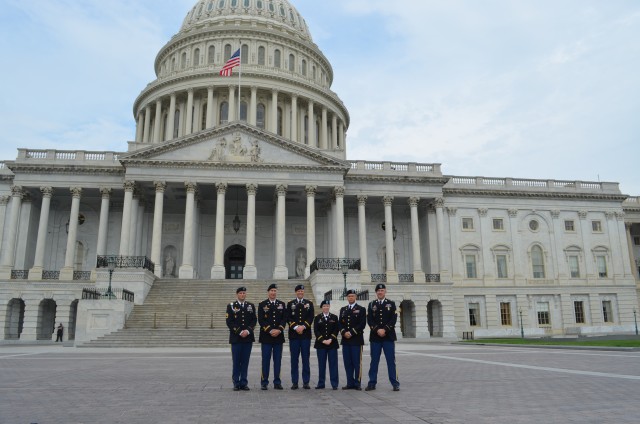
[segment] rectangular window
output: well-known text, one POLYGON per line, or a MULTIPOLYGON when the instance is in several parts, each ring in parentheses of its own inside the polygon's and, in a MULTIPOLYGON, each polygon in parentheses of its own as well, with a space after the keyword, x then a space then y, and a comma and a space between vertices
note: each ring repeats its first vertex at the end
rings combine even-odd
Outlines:
POLYGON ((501 324, 504 326, 511 326, 512 324, 510 303, 508 302, 501 302, 500 304, 501 324))
POLYGON ((465 255, 465 259, 466 273, 467 278, 477 278, 476 263, 476 256, 474 255, 465 255))
POLYGON ((493 230, 499 231, 503 231, 504 229, 504 222, 502 218, 494 218, 493 221, 493 230))
POLYGON ((635 246, 636 245, 640 245, 640 236, 635 236, 633 238, 635 246))
POLYGON ((593 220, 595 221, 592 221, 592 231, 597 233, 601 233, 602 231, 602 225, 601 221, 597 220, 593 220))
POLYGON ((474 229, 474 225, 473 218, 462 218, 462 229, 465 230, 472 230, 474 229))
POLYGON ((613 322, 612 306, 611 301, 602 301, 603 317, 604 322, 607 323, 613 323, 614 321, 613 322))
POLYGON ((471 303, 468 305, 469 315, 469 322, 470 326, 474 327, 476 326, 480 326, 480 313, 479 304, 477 303, 471 303))
POLYGON ((578 324, 584 324, 585 322, 584 310, 584 306, 582 301, 576 301, 574 302, 575 322, 578 324))
POLYGON ((537 305, 537 310, 538 324, 542 326, 549 326, 550 324, 550 320, 549 303, 547 302, 538 302, 537 305))
POLYGON ((574 232, 575 230, 574 220, 566 220, 564 221, 565 225, 565 231, 570 232, 574 232))
POLYGON ((496 255, 497 277, 500 278, 508 278, 507 261, 507 256, 505 255, 496 255))
POLYGON ((571 278, 580 278, 579 260, 579 256, 568 256, 570 273, 571 278))
POLYGON ((606 258, 605 256, 597 256, 596 259, 598 274, 599 278, 605 278, 608 276, 606 258))

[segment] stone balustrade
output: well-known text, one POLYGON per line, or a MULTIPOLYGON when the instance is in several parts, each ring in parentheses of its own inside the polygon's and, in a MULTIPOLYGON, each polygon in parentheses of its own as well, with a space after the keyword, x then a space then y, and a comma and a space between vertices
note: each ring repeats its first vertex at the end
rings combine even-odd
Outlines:
POLYGON ((434 176, 442 176, 441 169, 441 164, 431 164, 410 162, 408 163, 383 161, 350 161, 351 165, 350 174, 358 173, 369 174, 373 173, 408 174, 434 176))
POLYGON ((570 181, 547 179, 549 180, 533 179, 501 178, 473 177, 462 176, 451 176, 444 188, 469 188, 500 189, 537 190, 552 190, 581 191, 602 192, 619 194, 619 184, 610 182, 600 182, 570 181))
POLYGON ((72 151, 49 149, 45 150, 27 149, 19 148, 18 153, 17 162, 33 161, 60 162, 91 162, 89 163, 102 162, 113 163, 117 162, 121 153, 104 151, 100 152, 78 150, 80 151, 72 151))

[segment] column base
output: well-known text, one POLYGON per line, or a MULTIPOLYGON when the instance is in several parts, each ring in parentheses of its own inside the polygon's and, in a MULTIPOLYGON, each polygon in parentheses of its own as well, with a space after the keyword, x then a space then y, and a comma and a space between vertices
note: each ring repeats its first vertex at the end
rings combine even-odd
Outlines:
POLYGON ((426 276, 424 272, 422 271, 415 271, 413 272, 414 278, 414 283, 417 283, 422 284, 426 283, 426 276))
POLYGON ((310 267, 308 264, 305 268, 304 274, 304 278, 307 279, 310 277, 310 267))
POLYGON ((288 268, 285 266, 276 266, 274 269, 273 275, 273 279, 288 279, 288 268))
POLYGON ((42 280, 43 268, 44 267, 34 267, 29 270, 28 280, 42 280))
POLYGON ((0 279, 4 279, 8 280, 12 277, 11 276, 12 267, 2 266, 0 268, 0 279))
POLYGON ((367 270, 363 270, 361 271, 360 272, 360 282, 363 283, 371 283, 371 272, 367 270))
POLYGON ((194 270, 192 265, 181 265, 179 269, 179 278, 182 279, 193 279, 194 277, 194 270))
POLYGON ((226 270, 224 266, 222 265, 214 265, 211 269, 211 279, 214 280, 224 280, 226 277, 226 270))
POLYGON ((257 268, 253 265, 246 265, 243 270, 243 279, 252 280, 258 279, 257 278, 257 268))
POLYGON ((387 279, 387 283, 399 283, 399 279, 398 272, 396 271, 387 271, 386 274, 387 279))
POLYGON ((73 276, 74 268, 72 267, 65 267, 60 270, 59 279, 61 281, 73 281, 73 276))

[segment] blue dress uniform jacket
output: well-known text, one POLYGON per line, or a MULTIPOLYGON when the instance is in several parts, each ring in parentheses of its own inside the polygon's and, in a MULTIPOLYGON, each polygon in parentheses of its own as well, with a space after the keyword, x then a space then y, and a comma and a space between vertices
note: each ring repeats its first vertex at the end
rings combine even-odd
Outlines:
POLYGON ((363 332, 367 324, 366 317, 366 309, 358 304, 355 304, 352 310, 347 306, 341 308, 339 321, 340 325, 340 332, 342 335, 341 345, 357 345, 359 346, 364 345, 364 341, 363 332), (352 337, 348 339, 344 337, 345 332, 351 332, 352 337))
POLYGON ((315 349, 324 349, 328 350, 335 349, 339 349, 338 335, 339 333, 339 321, 337 315, 329 313, 327 321, 324 318, 324 314, 321 313, 315 317, 313 326, 316 339, 314 346, 315 349), (331 339, 331 345, 322 344, 326 339, 331 339))
POLYGON ((279 344, 283 344, 285 341, 284 333, 286 325, 286 306, 284 302, 276 299, 273 304, 267 299, 259 303, 258 310, 258 321, 260 326, 259 343, 279 344), (269 334, 272 329, 277 329, 281 331, 281 335, 274 337, 269 334))
POLYGON ((367 321, 371 330, 369 340, 372 342, 395 341, 397 340, 395 329, 397 318, 397 312, 395 302, 385 298, 383 301, 375 300, 370 302, 368 306, 367 321), (380 337, 377 333, 378 329, 383 329, 387 332, 384 337, 380 337))
POLYGON ((229 339, 229 343, 233 344, 238 343, 252 343, 255 341, 254 330, 257 320, 256 315, 256 308, 251 302, 245 302, 243 307, 238 300, 227 305, 226 316, 226 324, 230 332, 229 339), (247 330, 249 332, 248 336, 243 338, 239 335, 243 330, 247 330))
POLYGON ((304 298, 300 304, 297 298, 287 303, 287 321, 289 325, 289 329, 288 333, 289 339, 312 339, 312 329, 314 317, 314 306, 312 302, 304 298), (294 329, 297 325, 303 325, 306 327, 302 334, 298 334, 294 329))

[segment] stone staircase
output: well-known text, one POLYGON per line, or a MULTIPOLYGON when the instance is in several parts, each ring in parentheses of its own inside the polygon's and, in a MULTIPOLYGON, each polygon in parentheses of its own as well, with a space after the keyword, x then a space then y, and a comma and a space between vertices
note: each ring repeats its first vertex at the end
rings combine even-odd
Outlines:
MULTIPOLYGON (((80 347, 136 347, 140 348, 157 347, 228 347, 228 331, 225 321, 226 306, 236 298, 236 287, 247 286, 247 300, 256 305, 266 298, 267 287, 274 280, 190 280, 162 279, 155 281, 143 305, 135 305, 132 312, 127 320, 125 328, 79 346, 80 347)), ((307 285, 306 281, 294 280, 275 281, 278 285, 278 298, 286 302, 294 297, 294 287, 301 283, 307 285)))

